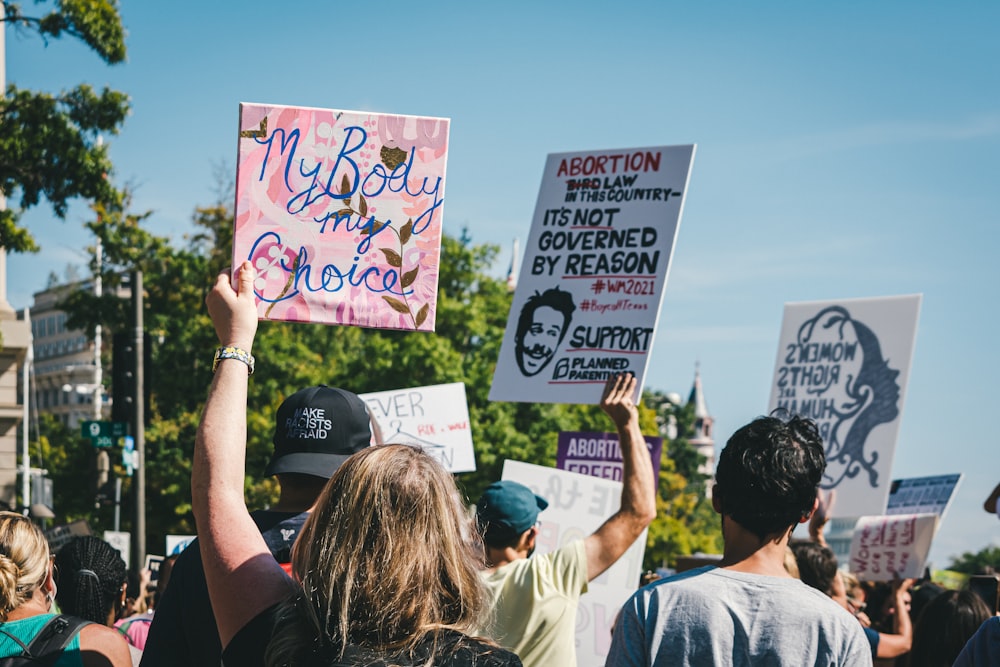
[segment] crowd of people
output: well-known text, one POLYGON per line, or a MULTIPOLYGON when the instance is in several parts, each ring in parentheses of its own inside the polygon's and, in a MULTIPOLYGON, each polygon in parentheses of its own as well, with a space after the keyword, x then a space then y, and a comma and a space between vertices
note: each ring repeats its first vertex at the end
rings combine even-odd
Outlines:
MULTIPOLYGON (((619 509, 594 532, 545 554, 534 554, 547 499, 509 479, 489 485, 470 512, 450 473, 419 447, 381 442, 362 400, 350 391, 320 385, 289 395, 275 414, 274 453, 265 471, 279 480, 279 502, 270 509, 249 513, 244 498, 247 393, 257 321, 252 267, 241 265, 234 288, 227 273, 219 275, 206 303, 221 346, 196 438, 191 497, 199 538, 161 573, 150 611, 130 595, 126 565, 116 550, 96 537, 75 537, 52 556, 43 533, 20 513, 0 512, 0 665, 316 665, 575 666, 577 606, 589 583, 617 562, 656 516, 656 479, 639 425, 634 375, 617 373, 605 385, 601 405, 618 431, 624 465, 619 509), (307 420, 323 420, 324 429, 302 427, 307 420)), ((826 464, 820 435, 810 419, 771 417, 754 419, 731 437, 719 457, 711 503, 721 518, 724 549, 719 562, 644 584, 621 608, 612 633, 607 665, 1000 665, 1000 616, 975 594, 908 580, 873 586, 840 569, 822 534, 828 508, 818 489, 826 464), (797 525, 809 524, 810 540, 792 540, 797 525)))

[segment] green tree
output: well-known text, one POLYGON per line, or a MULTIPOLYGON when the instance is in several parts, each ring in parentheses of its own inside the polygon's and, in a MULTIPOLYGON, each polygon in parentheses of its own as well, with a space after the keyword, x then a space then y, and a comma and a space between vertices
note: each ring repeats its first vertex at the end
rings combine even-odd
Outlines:
POLYGON ((60 499, 57 505, 60 521, 70 522, 80 518, 92 519, 96 516, 94 505, 96 493, 95 485, 93 449, 90 445, 83 445, 78 432, 74 434, 57 418, 48 414, 40 414, 38 420, 38 432, 43 434, 30 443, 32 454, 32 465, 48 470, 48 477, 52 480, 54 495, 60 499))
POLYGON ((706 476, 698 470, 705 460, 688 441, 694 434, 694 405, 677 405, 663 393, 655 390, 646 393, 645 402, 655 413, 659 432, 665 437, 657 495, 657 515, 649 529, 644 565, 646 569, 675 565, 677 557, 697 553, 722 553, 721 523, 706 495, 706 476))
POLYGON ((990 546, 984 548, 977 552, 966 552, 954 559, 947 569, 971 575, 986 573, 990 571, 996 572, 1000 572, 1000 546, 990 546))
MULTIPOLYGON (((491 402, 488 394, 511 302, 505 283, 487 274, 498 253, 496 246, 475 245, 465 231, 457 237, 443 236, 435 334, 261 321, 254 349, 258 362, 249 390, 246 493, 250 506, 261 507, 276 500, 275 482, 260 475, 272 450, 273 416, 282 399, 302 387, 321 383, 348 388, 359 393, 453 382, 465 383, 478 470, 456 476, 467 497, 474 500, 490 482, 499 479, 505 459, 554 466, 559 431, 607 431, 614 427, 598 406, 491 402)), ((162 550, 163 534, 194 531, 190 510, 190 465, 195 432, 211 377, 211 356, 217 343, 203 304, 214 274, 229 265, 234 215, 227 203, 201 208, 194 217, 196 231, 180 249, 142 228, 147 215, 128 212, 128 195, 121 196, 121 206, 97 206, 90 228, 103 242, 105 295, 100 298, 83 291, 74 293, 61 304, 70 313, 69 326, 91 329, 100 322, 109 333, 129 327, 129 304, 114 294, 124 275, 136 269, 144 272, 146 330, 153 334, 151 424, 146 432, 147 494, 157 502, 148 504, 147 528, 150 554, 162 550)), ((660 483, 662 516, 650 531, 652 563, 668 562, 677 555, 710 548, 718 522, 702 520, 700 494, 691 491, 694 483, 678 473, 671 451, 681 460, 681 440, 674 440, 664 457, 660 483)), ((640 408, 640 425, 646 434, 658 432, 657 409, 645 405, 640 408)), ((220 202, 232 201, 230 194, 220 191, 220 202)))
MULTIPOLYGON (((100 92, 85 84, 56 95, 20 89, 13 85, 8 86, 0 103, 0 192, 9 199, 18 196, 19 209, 0 210, 0 247, 17 252, 38 250, 32 235, 18 223, 22 211, 38 204, 44 195, 58 217, 64 218, 71 200, 78 197, 102 203, 114 203, 118 194, 107 179, 113 170, 107 148, 100 140, 101 133, 116 134, 129 109, 128 97, 122 93, 105 88, 100 92)), ((124 30, 115 0, 55 0, 51 10, 39 16, 25 15, 19 3, 3 1, 2 24, 38 33, 45 40, 67 35, 80 39, 109 64, 121 63, 125 58, 124 30)))

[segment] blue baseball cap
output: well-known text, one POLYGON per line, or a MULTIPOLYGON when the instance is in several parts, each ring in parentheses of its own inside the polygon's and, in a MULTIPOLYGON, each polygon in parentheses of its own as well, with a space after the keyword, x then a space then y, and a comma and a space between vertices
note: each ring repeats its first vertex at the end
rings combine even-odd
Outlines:
POLYGON ((503 480, 490 484, 477 502, 477 517, 481 530, 485 532, 489 528, 493 529, 500 528, 502 532, 513 537, 519 535, 534 525, 540 512, 548 507, 548 501, 534 493, 525 485, 509 480, 503 480))

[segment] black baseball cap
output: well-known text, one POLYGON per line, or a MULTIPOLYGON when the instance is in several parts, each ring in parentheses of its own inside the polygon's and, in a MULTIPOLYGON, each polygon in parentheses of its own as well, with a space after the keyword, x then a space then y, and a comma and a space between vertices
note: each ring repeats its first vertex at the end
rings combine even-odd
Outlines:
POLYGON ((353 392, 323 385, 302 389, 288 397, 278 408, 273 442, 275 450, 264 474, 298 473, 330 478, 341 464, 353 454, 369 446, 371 439, 370 421, 365 403, 353 392))

